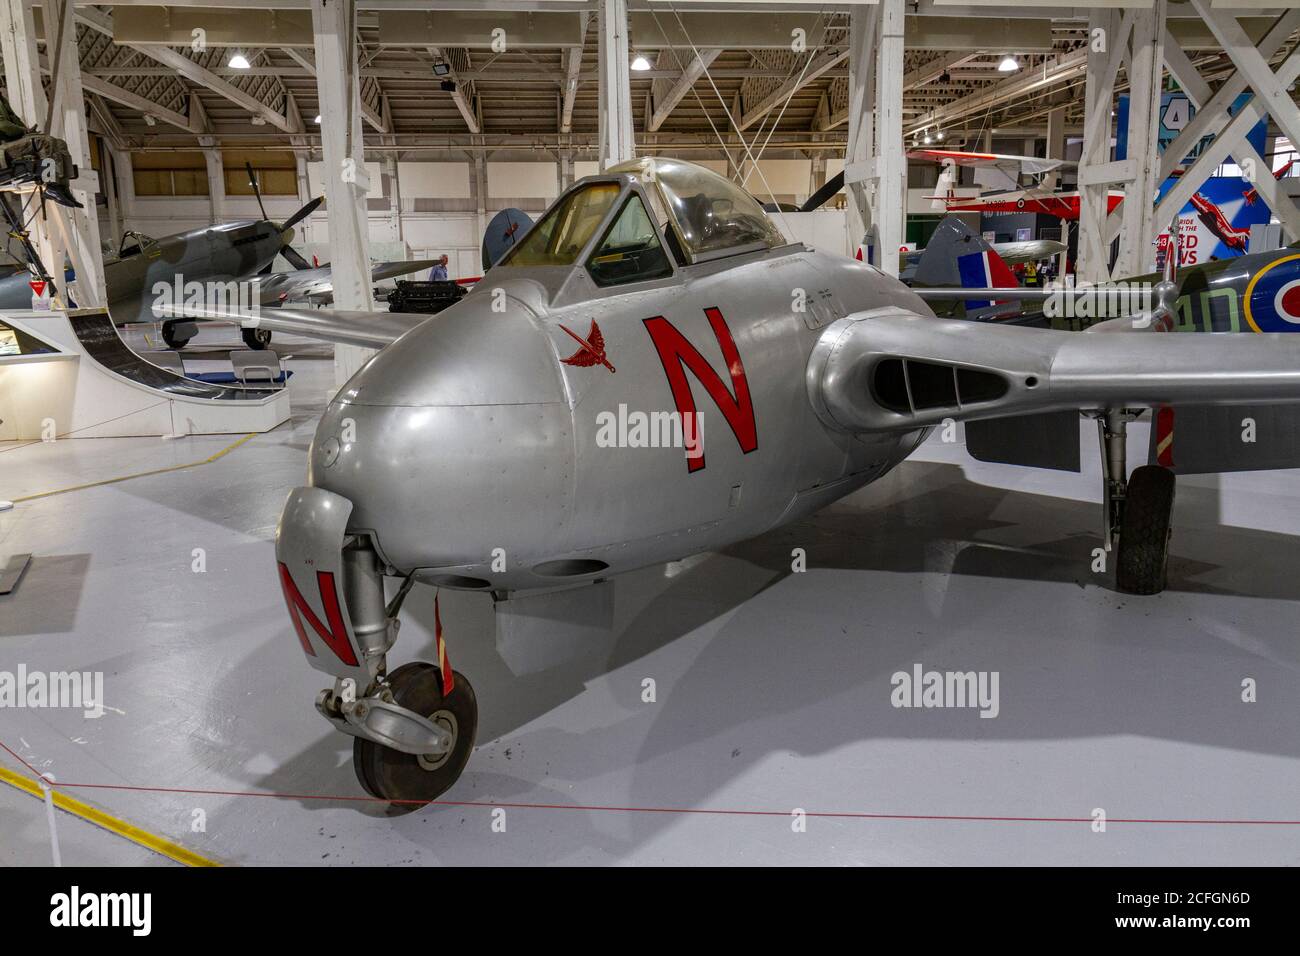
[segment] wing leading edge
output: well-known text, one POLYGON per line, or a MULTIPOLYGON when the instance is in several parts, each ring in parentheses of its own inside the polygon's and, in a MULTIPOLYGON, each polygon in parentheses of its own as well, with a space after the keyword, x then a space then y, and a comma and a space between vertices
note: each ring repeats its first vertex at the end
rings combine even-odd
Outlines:
POLYGON ((332 342, 378 349, 389 345, 402 335, 431 317, 427 314, 308 309, 270 308, 262 310, 246 310, 198 305, 175 304, 155 306, 155 313, 164 318, 191 318, 234 323, 246 328, 261 328, 276 332, 296 334, 332 342))
POLYGON ((893 308, 866 311, 842 318, 826 328, 810 356, 807 377, 809 397, 818 414, 828 425, 846 431, 895 431, 935 425, 947 419, 974 420, 1070 409, 1086 410, 1186 403, 1201 405, 1300 402, 1300 342, 1285 334, 1232 335, 1090 334, 937 319, 893 308))

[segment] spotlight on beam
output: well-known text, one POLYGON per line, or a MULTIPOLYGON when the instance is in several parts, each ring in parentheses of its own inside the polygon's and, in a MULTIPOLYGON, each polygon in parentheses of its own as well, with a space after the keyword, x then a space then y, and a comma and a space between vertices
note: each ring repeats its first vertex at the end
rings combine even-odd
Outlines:
POLYGON ((651 65, 647 58, 643 55, 639 54, 635 56, 630 65, 631 70, 640 72, 652 69, 651 65))
POLYGON ((251 64, 245 55, 240 52, 236 52, 229 58, 228 65, 230 68, 244 70, 251 68, 251 64))
POLYGON ((1008 55, 999 63, 998 68, 999 72, 1009 73, 1019 71, 1020 65, 1015 57, 1008 55))
POLYGON ((156 126, 157 120, 153 115, 145 113, 144 116, 144 120, 147 126, 152 127, 156 126))
POLYGON ((316 125, 320 125, 322 121, 321 114, 316 114, 313 121, 316 125))

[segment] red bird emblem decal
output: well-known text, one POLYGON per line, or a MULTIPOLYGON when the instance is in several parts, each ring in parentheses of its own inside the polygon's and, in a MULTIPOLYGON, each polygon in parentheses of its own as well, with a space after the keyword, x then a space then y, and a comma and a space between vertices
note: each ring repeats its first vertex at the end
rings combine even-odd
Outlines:
POLYGON ((593 318, 589 333, 585 339, 562 324, 558 326, 579 344, 579 348, 573 355, 560 360, 565 364, 577 367, 590 367, 598 364, 604 366, 613 374, 617 369, 607 360, 605 343, 598 325, 593 318))

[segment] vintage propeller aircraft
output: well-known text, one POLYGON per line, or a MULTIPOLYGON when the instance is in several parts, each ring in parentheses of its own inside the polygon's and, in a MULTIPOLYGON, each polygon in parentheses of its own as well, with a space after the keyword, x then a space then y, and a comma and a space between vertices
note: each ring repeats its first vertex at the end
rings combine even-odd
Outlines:
MULTIPOLYGON (((354 740, 354 770, 366 791, 406 811, 438 798, 462 773, 473 745, 478 712, 472 685, 450 667, 439 624, 437 662, 387 667, 403 602, 416 582, 490 594, 499 620, 532 620, 552 629, 587 620, 620 573, 733 544, 813 512, 890 472, 940 423, 1057 414, 1095 417, 1102 423, 1106 540, 1117 548, 1117 587, 1151 594, 1164 587, 1175 476, 1157 465, 1127 470, 1123 423, 1147 407, 1189 401, 1204 405, 1300 401, 1300 336, 1151 334, 1166 325, 1176 287, 1165 281, 1149 314, 1077 332, 938 318, 913 290, 870 265, 787 242, 753 198, 727 179, 688 162, 644 157, 571 186, 467 296, 437 316, 269 310, 256 318, 271 328, 311 327, 322 337, 381 348, 328 404, 310 449, 307 482, 290 493, 278 526, 275 557, 291 623, 309 663, 334 680, 317 698, 318 712, 354 740), (640 432, 610 428, 611 415, 630 420, 634 412, 653 424, 640 432)), ((177 306, 175 313, 233 321, 249 320, 237 311, 177 306)))
MULTIPOLYGON (((232 282, 248 279, 268 268, 277 255, 290 251, 294 225, 315 210, 323 200, 319 196, 306 204, 282 224, 265 219, 240 221, 199 228, 158 238, 128 230, 103 261, 108 304, 113 321, 118 324, 156 323, 154 286, 159 283, 173 286, 179 275, 181 283, 232 282)), ((24 269, 0 280, 0 308, 22 309, 31 308, 30 274, 24 269)), ((163 327, 163 337, 169 347, 181 348, 194 333, 192 322, 166 321, 163 327)), ((252 347, 266 347, 256 334, 245 329, 245 341, 252 347)))
MULTIPOLYGON (((1069 161, 1028 156, 983 153, 941 149, 914 149, 907 153, 908 158, 937 162, 942 168, 931 207, 952 212, 1006 213, 1025 212, 1042 214, 1068 221, 1077 221, 1080 214, 1080 194, 1076 191, 1056 192, 1056 182, 1043 179, 1046 175, 1077 165, 1069 161), (995 169, 1002 173, 1008 182, 1018 186, 1021 176, 1038 177, 1034 185, 1023 188, 1002 189, 975 196, 961 197, 956 194, 957 167, 995 169)), ((1123 191, 1111 190, 1107 196, 1107 212, 1113 211, 1124 199, 1123 191)))
MULTIPOLYGON (((248 163, 248 175, 263 218, 202 227, 158 238, 128 229, 117 244, 106 249, 104 272, 109 310, 114 324, 154 323, 159 319, 157 287, 167 287, 171 298, 187 297, 186 288, 206 288, 209 284, 250 283, 244 299, 256 305, 275 305, 295 297, 327 301, 333 294, 330 266, 314 267, 292 247, 295 226, 318 208, 324 197, 313 198, 281 224, 268 219, 253 170, 248 163), (279 255, 295 267, 294 271, 274 273, 269 269, 279 255)), ((24 267, 0 279, 0 309, 26 309, 31 307, 30 272, 24 267)), ((169 348, 182 349, 197 330, 192 320, 164 320, 162 336, 169 348)), ((375 263, 372 269, 372 281, 430 268, 432 260, 375 263)), ((269 330, 245 327, 240 332, 248 347, 261 350, 271 342, 269 330)))

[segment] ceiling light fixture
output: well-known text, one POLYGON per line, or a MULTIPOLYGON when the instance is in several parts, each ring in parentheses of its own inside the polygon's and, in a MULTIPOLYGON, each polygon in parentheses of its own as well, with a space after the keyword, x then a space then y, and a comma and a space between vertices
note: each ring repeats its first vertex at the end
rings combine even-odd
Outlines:
POLYGON ((235 69, 246 70, 251 68, 251 64, 245 55, 240 52, 235 52, 230 58, 228 62, 229 67, 235 69))
POLYGON ((637 54, 632 61, 630 65, 630 70, 641 72, 652 69, 651 65, 647 58, 643 55, 637 54))
POLYGON ((1014 56, 1008 55, 999 63, 998 68, 999 72, 1008 73, 1018 71, 1020 66, 1017 60, 1014 56))
POLYGON ((316 114, 314 121, 315 125, 320 125, 322 121, 321 114, 316 114))

